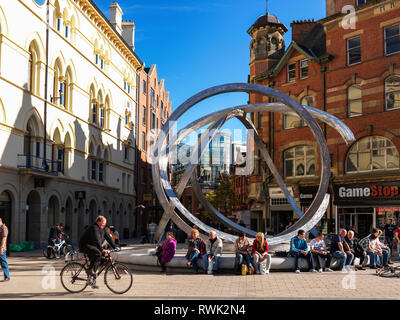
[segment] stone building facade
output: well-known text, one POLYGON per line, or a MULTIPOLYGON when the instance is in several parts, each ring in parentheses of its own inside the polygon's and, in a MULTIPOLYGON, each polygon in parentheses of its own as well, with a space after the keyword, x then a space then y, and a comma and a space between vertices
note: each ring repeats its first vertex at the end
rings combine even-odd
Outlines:
POLYGON ((130 237, 136 229, 136 192, 134 182, 136 174, 135 153, 135 130, 137 98, 137 75, 143 64, 134 51, 134 23, 122 21, 122 11, 116 2, 111 4, 109 21, 91 0, 51 0, 49 7, 49 24, 46 23, 47 0, 16 0, 0 2, 0 215, 10 229, 9 242, 16 243, 27 240, 32 241, 38 246, 47 242, 49 227, 62 221, 75 244, 87 224, 91 224, 99 214, 105 215, 110 225, 114 225, 122 237, 130 237))

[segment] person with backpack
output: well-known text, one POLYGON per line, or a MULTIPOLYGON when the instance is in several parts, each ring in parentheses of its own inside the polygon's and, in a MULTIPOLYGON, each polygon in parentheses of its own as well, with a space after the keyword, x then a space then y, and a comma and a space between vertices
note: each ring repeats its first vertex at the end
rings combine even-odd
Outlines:
POLYGON ((268 253, 269 250, 267 241, 265 238, 263 233, 260 232, 256 234, 256 238, 253 242, 252 247, 253 263, 255 267, 255 274, 269 274, 269 272, 271 265, 271 257, 268 253))
POLYGON ((241 272, 241 266, 243 262, 245 262, 249 271, 250 275, 254 273, 254 268, 251 262, 250 248, 250 244, 249 240, 244 232, 241 232, 239 238, 235 240, 234 244, 235 250, 235 272, 238 274, 242 273, 241 272))

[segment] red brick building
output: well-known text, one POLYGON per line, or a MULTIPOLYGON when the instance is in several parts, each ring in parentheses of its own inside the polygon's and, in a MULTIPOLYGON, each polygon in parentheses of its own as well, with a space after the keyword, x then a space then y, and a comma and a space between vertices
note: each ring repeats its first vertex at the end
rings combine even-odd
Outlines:
POLYGON ((139 233, 143 233, 146 229, 146 225, 153 220, 157 221, 161 218, 162 210, 158 202, 153 186, 152 181, 151 162, 149 158, 149 150, 151 145, 156 141, 158 132, 172 113, 172 104, 168 91, 166 91, 164 79, 159 80, 156 65, 152 65, 151 68, 145 68, 140 71, 138 85, 138 122, 137 143, 138 147, 137 176, 137 205, 141 207, 137 223, 139 233))
MULTIPOLYGON (((340 227, 357 226, 359 233, 366 234, 375 226, 379 227, 391 216, 399 223, 400 198, 396 191, 400 186, 399 154, 400 142, 400 1, 327 0, 327 17, 321 20, 296 21, 292 23, 292 41, 286 49, 283 36, 287 29, 274 15, 260 17, 248 31, 252 38, 250 46, 251 56, 249 82, 269 86, 286 94, 304 105, 309 105, 327 111, 345 122, 353 132, 357 141, 348 147, 334 129, 320 123, 328 144, 331 160, 331 181, 330 186, 331 202, 320 227, 326 232, 336 231, 340 227), (355 8, 354 16, 342 13, 342 7, 349 4, 355 8)), ((261 113, 250 115, 267 145, 276 165, 299 206, 304 210, 309 206, 318 188, 320 177, 320 164, 318 148, 311 132, 299 118, 276 113, 261 113)), ((250 177, 249 203, 253 219, 258 219, 261 230, 268 228, 277 231, 280 223, 287 224, 289 220, 296 219, 290 206, 280 193, 264 162, 260 160, 256 164, 255 174, 250 177)), ((251 93, 250 103, 265 102, 269 99, 251 93)))

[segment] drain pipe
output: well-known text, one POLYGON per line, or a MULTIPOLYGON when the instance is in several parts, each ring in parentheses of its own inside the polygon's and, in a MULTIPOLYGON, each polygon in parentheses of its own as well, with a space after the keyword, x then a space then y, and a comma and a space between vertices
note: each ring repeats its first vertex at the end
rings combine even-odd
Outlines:
POLYGON ((47 24, 46 25, 46 55, 45 76, 45 83, 44 104, 44 130, 43 135, 44 147, 43 160, 42 165, 45 171, 47 172, 49 171, 49 167, 46 160, 47 152, 47 106, 48 84, 48 69, 49 47, 49 16, 50 0, 47 0, 47 5, 46 20, 47 24))

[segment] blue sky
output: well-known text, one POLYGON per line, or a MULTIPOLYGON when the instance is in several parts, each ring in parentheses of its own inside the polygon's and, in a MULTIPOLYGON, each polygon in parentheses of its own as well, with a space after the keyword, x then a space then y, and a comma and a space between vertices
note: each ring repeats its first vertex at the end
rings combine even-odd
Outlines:
MULTIPOLYGON (((170 93, 173 104, 173 110, 190 97, 200 91, 215 85, 234 82, 247 82, 249 71, 249 46, 251 38, 247 33, 248 28, 266 11, 266 0, 119 0, 118 2, 124 13, 123 20, 133 20, 136 26, 135 51, 143 62, 149 67, 153 64, 157 64, 159 77, 165 79, 167 89, 170 93)), ((289 30, 285 37, 286 46, 290 44, 291 39, 290 24, 293 20, 308 19, 322 19, 325 15, 325 1, 321 0, 298 1, 294 0, 269 0, 269 12, 277 16, 279 20, 287 26, 289 30)), ((186 115, 182 117, 178 127, 203 115, 219 109, 247 103, 248 95, 236 93, 223 95, 209 99, 196 106, 186 115)), ((97 5, 108 18, 111 1, 94 0, 97 5)), ((224 127, 231 128, 242 127, 238 120, 232 120, 224 127)))

